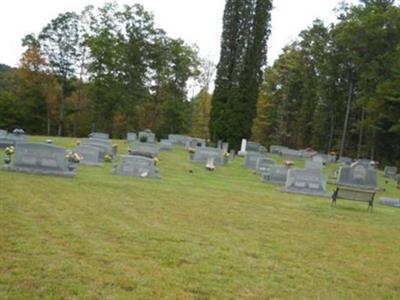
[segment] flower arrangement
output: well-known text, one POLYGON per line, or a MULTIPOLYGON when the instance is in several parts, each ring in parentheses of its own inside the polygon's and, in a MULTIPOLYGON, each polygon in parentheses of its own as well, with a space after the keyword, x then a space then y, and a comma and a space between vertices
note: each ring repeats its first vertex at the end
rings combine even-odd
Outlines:
POLYGON ((284 164, 288 167, 291 167, 295 165, 295 163, 293 161, 287 160, 283 162, 285 163, 284 164))
POLYGON ((14 146, 10 146, 6 148, 5 149, 5 154, 9 156, 13 155, 15 151, 15 150, 14 146))
POLYGON ((228 159, 230 155, 230 153, 226 152, 225 151, 223 155, 225 159, 228 159))
POLYGON ((157 166, 157 165, 159 161, 160 160, 156 157, 154 157, 153 161, 154 159, 154 165, 157 166))
POLYGON ((190 147, 189 146, 188 151, 190 154, 194 154, 196 151, 194 148, 190 147))
POLYGON ((10 164, 12 159, 13 158, 11 158, 15 151, 14 146, 10 146, 5 148, 5 152, 4 163, 6 164, 10 164))
POLYGON ((107 153, 104 157, 104 161, 107 162, 112 162, 113 158, 112 155, 108 154, 107 153))
POLYGON ((80 163, 81 159, 82 159, 78 153, 70 151, 68 151, 65 157, 69 163, 73 163, 76 164, 80 163))

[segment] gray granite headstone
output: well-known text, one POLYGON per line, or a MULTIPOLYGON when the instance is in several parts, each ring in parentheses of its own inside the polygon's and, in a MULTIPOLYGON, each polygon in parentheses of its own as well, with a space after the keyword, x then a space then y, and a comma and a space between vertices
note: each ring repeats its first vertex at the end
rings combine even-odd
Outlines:
POLYGON ((256 172, 259 173, 265 173, 269 171, 269 169, 271 166, 276 164, 277 163, 273 160, 265 157, 260 157, 262 158, 258 158, 256 168, 256 172))
POLYGON ((305 149, 300 151, 303 158, 309 159, 318 154, 317 152, 311 149, 305 149))
POLYGON ((142 142, 147 143, 155 143, 156 141, 155 134, 148 130, 143 131, 139 132, 138 137, 138 141, 142 143, 142 142))
POLYGON ((245 156, 245 160, 244 165, 245 168, 250 169, 256 170, 257 166, 257 163, 259 159, 265 158, 265 156, 259 152, 247 152, 245 156))
POLYGON ((206 143, 204 139, 196 138, 189 138, 191 139, 186 139, 185 148, 186 149, 192 148, 194 149, 198 147, 205 147, 206 145, 206 143))
POLYGON ((173 149, 173 145, 172 144, 169 140, 165 139, 162 139, 160 142, 160 149, 158 150, 163 151, 171 151, 173 149))
POLYGON ((306 161, 305 168, 308 169, 313 169, 322 170, 324 168, 324 164, 320 161, 316 161, 312 160, 313 161, 306 161))
POLYGON ((361 164, 362 165, 370 168, 375 169, 374 162, 372 160, 366 159, 360 159, 356 161, 357 164, 361 164))
POLYGON ((193 156, 192 157, 192 161, 196 162, 200 162, 205 164, 207 161, 208 157, 214 157, 214 163, 217 165, 221 165, 226 163, 222 150, 220 149, 209 147, 199 147, 201 148, 196 148, 196 150, 193 156))
POLYGON ((66 158, 66 149, 64 148, 53 145, 41 143, 18 143, 16 146, 12 162, 10 165, 5 165, 3 169, 10 171, 41 174, 47 175, 66 176, 71 177, 76 175, 75 165, 68 162, 66 158))
POLYGON ((377 173, 375 169, 367 165, 362 164, 357 162, 351 165, 350 167, 344 166, 340 168, 337 184, 340 186, 344 186, 351 187, 359 189, 372 190, 376 190, 378 185, 377 182, 377 173))
POLYGON ((137 134, 134 132, 128 132, 127 135, 127 141, 130 142, 135 142, 137 139, 137 134))
POLYGON ((277 145, 271 145, 270 148, 270 153, 274 154, 281 155, 281 151, 285 149, 288 149, 288 147, 277 145))
POLYGON ((229 153, 229 143, 224 142, 223 144, 222 142, 222 151, 225 153, 229 153))
POLYGON ((340 157, 338 161, 340 163, 346 165, 351 165, 352 163, 352 159, 348 157, 340 157))
POLYGON ((99 148, 100 150, 101 160, 104 160, 105 155, 109 155, 112 154, 112 147, 110 141, 110 140, 105 139, 89 138, 87 139, 82 139, 81 144, 82 145, 90 146, 99 148))
POLYGON ((236 151, 233 149, 230 150, 229 161, 233 161, 234 160, 236 155, 236 151))
POLYGON ((80 164, 87 165, 94 165, 92 166, 98 165, 98 166, 102 165, 104 158, 101 152, 102 152, 101 148, 95 147, 96 146, 84 145, 80 145, 76 147, 74 151, 80 155, 81 159, 80 164))
POLYGON ((272 183, 276 184, 285 185, 287 180, 287 176, 289 169, 289 168, 283 165, 271 165, 266 173, 262 173, 262 178, 263 182, 268 183, 272 183))
POLYGON ((130 149, 129 151, 130 155, 136 155, 143 156, 151 158, 153 158, 157 156, 159 152, 159 149, 158 149, 156 144, 152 143, 139 143, 138 142, 130 144, 130 149))
POLYGON ((315 169, 291 169, 288 171, 287 180, 283 191, 293 193, 326 197, 328 196, 326 189, 327 180, 325 176, 321 170, 315 169))
POLYGON ((254 142, 248 141, 246 145, 246 152, 256 152, 265 153, 267 152, 265 147, 259 144, 254 142))
POLYGON ((5 137, 7 135, 7 131, 2 129, 0 129, 0 137, 5 137))
POLYGON ((0 138, 0 148, 4 149, 5 148, 9 147, 10 146, 15 146, 16 142, 15 140, 11 138, 8 135, 3 137, 1 135, 0 138))
POLYGON ((142 156, 128 155, 123 155, 118 165, 114 166, 113 174, 124 176, 128 176, 146 178, 156 178, 156 179, 160 178, 160 174, 158 169, 154 163, 154 159, 142 156))
POLYGON ((89 136, 90 138, 99 139, 104 139, 108 140, 110 137, 108 133, 94 132, 92 132, 89 136))
POLYGON ((387 178, 393 178, 393 180, 396 176, 397 174, 397 167, 391 166, 386 166, 384 170, 384 177, 387 178))
POLYGON ((292 159, 298 159, 302 158, 302 154, 301 151, 290 149, 281 149, 280 154, 283 158, 292 159))
POLYGON ((176 134, 169 134, 168 136, 168 140, 172 142, 173 145, 178 145, 185 146, 187 142, 192 140, 192 138, 188 136, 176 134))
POLYGON ((391 198, 382 197, 380 198, 380 202, 382 205, 393 206, 391 207, 396 207, 400 208, 400 199, 395 199, 391 198))

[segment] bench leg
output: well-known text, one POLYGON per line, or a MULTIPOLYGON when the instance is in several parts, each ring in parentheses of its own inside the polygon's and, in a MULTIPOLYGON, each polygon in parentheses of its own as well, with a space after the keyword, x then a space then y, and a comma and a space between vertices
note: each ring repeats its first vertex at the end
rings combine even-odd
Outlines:
POLYGON ((372 214, 373 210, 373 201, 369 201, 368 204, 368 212, 371 212, 372 214))
POLYGON ((337 196, 339 188, 338 188, 333 192, 332 196, 331 207, 335 206, 336 208, 336 204, 337 196))

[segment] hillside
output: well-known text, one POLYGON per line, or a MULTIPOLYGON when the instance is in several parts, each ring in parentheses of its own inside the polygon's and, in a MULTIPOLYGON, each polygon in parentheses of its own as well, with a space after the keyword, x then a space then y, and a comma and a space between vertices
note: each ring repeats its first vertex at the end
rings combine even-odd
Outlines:
MULTIPOLYGON (((76 178, 71 179, 0 172, 0 299, 70 298, 91 299, 153 299, 162 298, 185 299, 263 299, 270 298, 375 299, 400 297, 400 210, 379 205, 378 193, 373 214, 367 213, 367 204, 339 200, 336 208, 331 208, 329 199, 310 197, 281 193, 278 186, 263 184, 257 175, 241 167, 242 159, 238 158, 229 166, 219 167, 212 173, 206 171, 203 166, 191 163, 186 152, 181 148, 175 148, 173 152, 161 153, 159 166, 162 180, 153 180, 119 177, 110 174, 111 164, 100 167, 79 166, 76 178)), ((384 195, 400 197, 393 181, 386 185, 380 173, 380 185, 388 190, 384 195)), ((51 138, 59 145, 73 147, 76 140, 64 138, 51 138)), ((122 141, 117 141, 121 153, 126 153, 127 145, 122 141)), ((338 166, 330 166, 327 171, 329 175, 338 166)), ((34 141, 44 141, 47 137, 35 137, 34 141)))

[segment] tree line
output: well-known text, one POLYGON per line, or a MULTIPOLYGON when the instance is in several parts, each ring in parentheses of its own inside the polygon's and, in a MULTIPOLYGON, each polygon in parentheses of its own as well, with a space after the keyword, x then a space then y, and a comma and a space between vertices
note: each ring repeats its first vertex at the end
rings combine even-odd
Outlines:
POLYGON ((394 162, 400 159, 400 10, 392 0, 361 0, 359 5, 351 6, 344 4, 337 10, 338 22, 327 27, 318 19, 307 29, 300 33, 298 40, 286 46, 283 52, 271 67, 267 68, 257 102, 257 115, 253 123, 252 138, 265 145, 280 144, 300 149, 311 148, 325 152, 331 152, 356 158, 368 158, 377 159, 383 162, 394 162))
POLYGON ((0 67, 0 128, 11 129, 18 126, 33 134, 77 136, 86 136, 91 130, 106 131, 116 137, 124 137, 127 131, 136 131, 149 128, 161 136, 173 132, 190 132, 192 123, 194 104, 188 101, 187 83, 190 78, 199 78, 204 63, 198 56, 196 47, 188 45, 180 39, 171 38, 161 29, 155 27, 153 15, 139 5, 121 7, 114 3, 108 3, 98 8, 89 5, 80 15, 74 12, 62 13, 52 20, 37 34, 29 34, 23 38, 22 43, 25 48, 18 68, 0 67))
POLYGON ((209 91, 215 69, 210 61, 199 58, 196 48, 179 39, 171 38, 161 29, 155 27, 152 14, 139 5, 121 7, 114 3, 108 3, 98 8, 89 6, 81 13, 67 12, 56 17, 37 34, 29 34, 21 40, 25 48, 18 69, 0 65, 0 128, 10 129, 20 127, 33 134, 85 136, 92 130, 105 131, 116 137, 124 137, 127 132, 150 128, 160 137, 173 133, 183 133, 216 141, 223 140, 238 149, 242 138, 248 138, 267 146, 278 144, 300 149, 309 148, 324 152, 335 152, 339 155, 377 159, 383 162, 400 161, 400 10, 393 0, 361 0, 358 5, 341 4, 337 11, 338 21, 327 26, 319 19, 300 33, 298 39, 286 46, 277 60, 270 66, 266 67, 266 51, 270 28, 272 0, 226 0, 224 13, 220 60, 216 69, 215 89, 212 95, 209 91), (188 99, 188 80, 196 80, 201 88, 198 94, 188 99))

